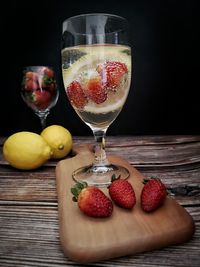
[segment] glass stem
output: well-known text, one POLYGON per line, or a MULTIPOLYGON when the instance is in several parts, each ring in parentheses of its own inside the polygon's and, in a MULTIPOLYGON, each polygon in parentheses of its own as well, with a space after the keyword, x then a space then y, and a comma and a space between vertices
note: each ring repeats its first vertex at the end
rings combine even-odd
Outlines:
POLYGON ((49 111, 45 111, 45 112, 40 111, 38 112, 37 113, 38 117, 39 116, 42 128, 43 130, 46 126, 46 119, 49 113, 49 111))
POLYGON ((109 165, 109 161, 107 159, 105 149, 105 138, 107 127, 106 129, 94 130, 93 129, 94 137, 96 142, 95 149, 94 161, 93 165, 96 166, 102 166, 109 165))

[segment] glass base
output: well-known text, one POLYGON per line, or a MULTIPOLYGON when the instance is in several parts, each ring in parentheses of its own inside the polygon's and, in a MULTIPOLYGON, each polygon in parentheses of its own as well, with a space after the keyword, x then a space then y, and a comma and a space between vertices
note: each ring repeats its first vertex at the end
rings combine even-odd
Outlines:
POLYGON ((118 178, 119 174, 121 179, 127 179, 130 175, 129 171, 125 167, 118 165, 108 164, 110 165, 90 165, 82 167, 74 171, 72 175, 73 179, 75 182, 80 181, 85 181, 89 185, 100 187, 107 187, 111 182, 111 178, 114 173, 118 178))

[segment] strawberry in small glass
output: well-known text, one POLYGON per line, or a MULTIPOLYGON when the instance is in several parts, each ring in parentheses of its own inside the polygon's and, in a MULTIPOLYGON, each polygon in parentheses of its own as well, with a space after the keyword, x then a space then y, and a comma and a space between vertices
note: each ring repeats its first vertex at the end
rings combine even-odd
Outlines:
POLYGON ((43 129, 46 125, 46 119, 49 113, 51 108, 57 103, 58 96, 59 94, 53 69, 47 66, 29 66, 23 69, 23 76, 21 90, 21 94, 24 101, 35 113, 35 114, 39 116, 41 123, 43 129))

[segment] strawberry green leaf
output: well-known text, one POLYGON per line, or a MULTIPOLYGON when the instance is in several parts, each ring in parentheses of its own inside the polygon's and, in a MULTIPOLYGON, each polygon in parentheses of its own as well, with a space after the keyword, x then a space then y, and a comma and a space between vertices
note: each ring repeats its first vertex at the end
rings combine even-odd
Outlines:
POLYGON ((77 199, 74 195, 72 199, 74 201, 72 202, 77 202, 77 199))
POLYGON ((72 195, 73 193, 73 199, 72 197, 73 201, 77 201, 79 193, 79 191, 76 187, 72 187, 71 190, 72 195))
POLYGON ((147 178, 143 179, 143 184, 144 184, 148 183, 149 179, 145 179, 147 178))
POLYGON ((81 182, 77 182, 71 189, 71 194, 72 192, 73 196, 72 200, 76 202, 78 200, 78 196, 82 190, 83 189, 87 187, 89 185, 85 182, 83 181, 79 181, 81 182))
POLYGON ((117 177, 114 173, 111 177, 111 182, 112 182, 116 180, 120 179, 120 176, 122 175, 120 175, 117 177))
POLYGON ((76 186, 76 188, 81 190, 86 187, 88 186, 86 182, 84 182, 80 181, 82 182, 77 182, 75 186, 76 186))
POLYGON ((55 79, 51 77, 49 77, 46 73, 43 77, 43 82, 48 85, 48 84, 55 83, 55 79))

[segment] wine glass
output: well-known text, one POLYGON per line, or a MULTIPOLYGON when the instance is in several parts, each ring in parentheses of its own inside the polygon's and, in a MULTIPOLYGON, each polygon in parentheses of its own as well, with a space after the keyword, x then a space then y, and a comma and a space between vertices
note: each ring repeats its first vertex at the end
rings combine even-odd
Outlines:
POLYGON ((46 128, 46 119, 49 113, 51 108, 56 104, 59 94, 57 87, 56 81, 53 68, 46 66, 29 66, 24 68, 23 72, 23 76, 21 90, 21 94, 24 101, 30 108, 32 108, 35 113, 40 119, 42 129, 46 128))
POLYGON ((106 186, 110 184, 112 175, 120 176, 126 180, 130 175, 128 169, 114 164, 107 159, 105 149, 105 140, 106 132, 109 126, 116 118, 120 112, 127 98, 129 91, 131 79, 131 49, 128 43, 128 23, 126 19, 117 15, 98 13, 92 13, 90 14, 84 14, 68 18, 63 22, 62 43, 62 73, 66 94, 72 106, 78 115, 91 129, 94 135, 96 141, 94 161, 91 165, 82 167, 74 171, 72 176, 75 181, 86 181, 89 185, 102 186, 106 186))

